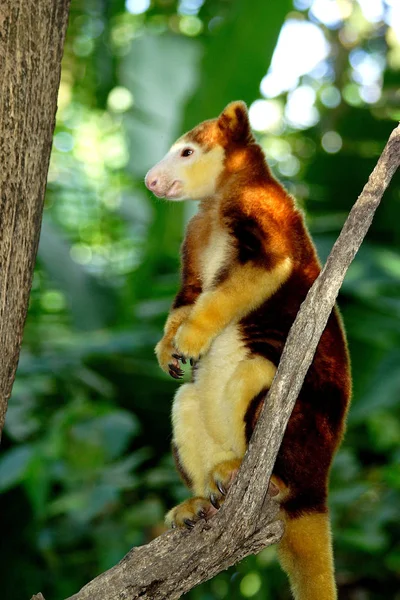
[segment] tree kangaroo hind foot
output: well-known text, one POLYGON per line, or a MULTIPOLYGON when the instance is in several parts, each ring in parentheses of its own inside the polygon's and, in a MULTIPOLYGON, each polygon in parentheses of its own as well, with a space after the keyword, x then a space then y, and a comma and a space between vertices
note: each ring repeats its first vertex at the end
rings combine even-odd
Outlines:
POLYGON ((166 525, 171 528, 184 527, 191 529, 196 523, 202 519, 207 520, 211 518, 217 511, 208 499, 200 497, 193 497, 183 502, 172 509, 168 512, 165 518, 166 525))

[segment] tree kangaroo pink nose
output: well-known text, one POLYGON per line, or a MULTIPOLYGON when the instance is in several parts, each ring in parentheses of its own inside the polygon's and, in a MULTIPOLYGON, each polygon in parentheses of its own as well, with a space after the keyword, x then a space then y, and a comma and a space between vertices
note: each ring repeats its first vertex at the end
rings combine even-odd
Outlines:
POLYGON ((146 176, 145 180, 145 184, 148 189, 152 191, 156 189, 158 183, 158 179, 153 177, 150 177, 146 176))

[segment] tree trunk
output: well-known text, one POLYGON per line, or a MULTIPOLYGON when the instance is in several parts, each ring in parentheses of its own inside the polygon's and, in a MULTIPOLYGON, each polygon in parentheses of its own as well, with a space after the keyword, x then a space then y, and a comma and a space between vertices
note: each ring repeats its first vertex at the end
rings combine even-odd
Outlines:
POLYGON ((18 2, 14 0, 1 0, 0 13, 0 64, 1 82, 0 105, 0 343, 0 439, 5 420, 5 416, 18 362, 40 231, 43 203, 54 128, 63 47, 67 25, 70 0, 46 0, 18 2))

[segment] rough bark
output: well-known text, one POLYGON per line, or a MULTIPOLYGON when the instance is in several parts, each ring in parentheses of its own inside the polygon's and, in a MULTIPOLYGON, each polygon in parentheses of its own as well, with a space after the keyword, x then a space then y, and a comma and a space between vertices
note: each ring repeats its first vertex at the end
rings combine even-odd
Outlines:
POLYGON ((48 0, 17 2, 13 0, 1 0, 0 13, 0 71, 1 75, 0 108, 0 343, 1 354, 0 365, 0 438, 17 366, 25 321, 40 230, 43 203, 57 104, 57 96, 60 78, 62 52, 67 24, 70 0, 48 0))
POLYGON ((242 466, 223 507, 209 523, 199 523, 190 531, 175 530, 164 534, 147 545, 133 549, 113 568, 97 577, 68 600, 146 600, 177 599, 196 585, 208 579, 250 554, 256 553, 266 546, 278 541, 283 531, 282 522, 273 520, 277 511, 277 505, 267 494, 267 485, 288 420, 347 270, 365 236, 383 194, 400 162, 400 125, 393 132, 367 184, 353 207, 323 270, 311 289, 299 312, 291 330, 274 380, 242 466))

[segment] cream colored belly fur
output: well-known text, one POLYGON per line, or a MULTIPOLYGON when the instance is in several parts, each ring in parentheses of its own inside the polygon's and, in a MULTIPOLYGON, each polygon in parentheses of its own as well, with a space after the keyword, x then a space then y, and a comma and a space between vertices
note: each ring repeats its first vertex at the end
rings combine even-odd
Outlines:
POLYGON ((214 439, 224 450, 233 452, 238 456, 240 452, 237 441, 233 435, 232 418, 235 411, 234 398, 227 398, 228 384, 233 377, 240 362, 246 358, 247 352, 239 336, 237 324, 232 324, 215 340, 206 356, 200 361, 196 375, 195 387, 201 404, 206 427, 214 439))
POLYGON ((248 352, 240 338, 237 324, 231 324, 215 340, 206 356, 202 358, 198 366, 194 383, 185 384, 180 387, 175 397, 172 414, 173 420, 174 442, 178 450, 181 464, 192 481, 193 494, 201 496, 206 494, 208 477, 213 468, 220 463, 237 458, 242 458, 246 449, 245 425, 244 418, 250 402, 260 391, 270 386, 276 370, 274 365, 262 357, 248 357, 248 352))

